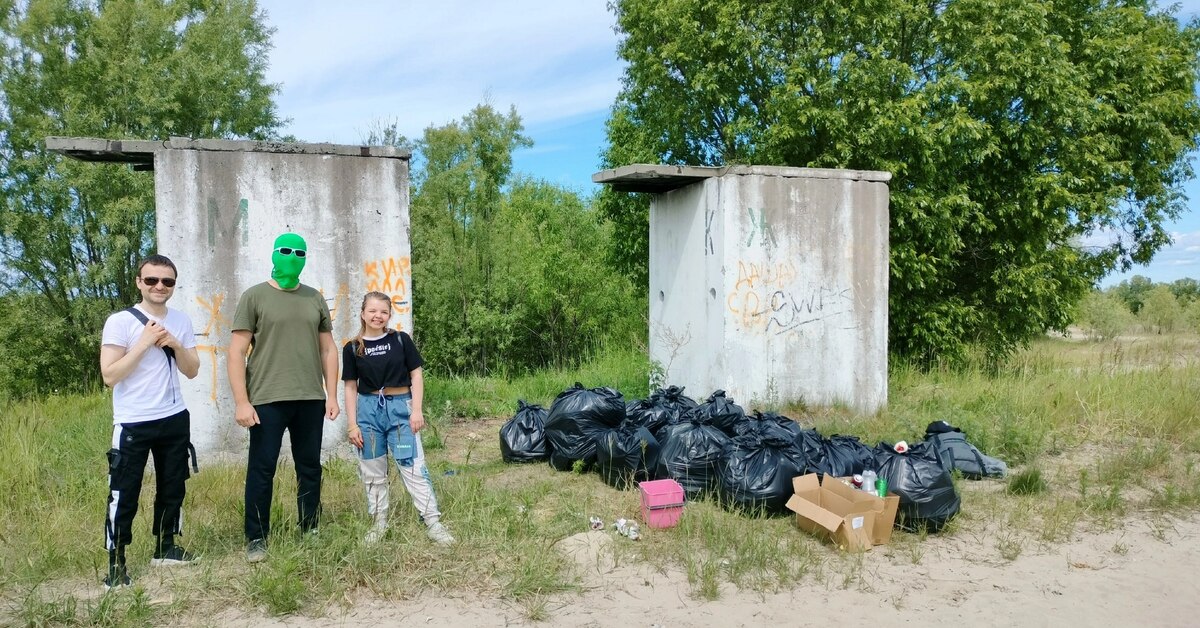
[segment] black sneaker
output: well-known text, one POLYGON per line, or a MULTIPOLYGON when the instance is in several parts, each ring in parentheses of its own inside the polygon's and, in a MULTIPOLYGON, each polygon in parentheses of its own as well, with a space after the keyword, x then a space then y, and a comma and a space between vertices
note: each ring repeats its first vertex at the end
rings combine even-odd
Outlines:
POLYGON ((106 591, 116 587, 127 587, 132 586, 132 581, 127 572, 126 565, 113 565, 109 567, 108 573, 103 582, 106 591))
POLYGON ((248 563, 258 563, 266 560, 267 556, 267 544, 265 539, 255 539, 248 542, 246 557, 248 563))
POLYGON ((192 564, 197 560, 195 556, 191 554, 181 547, 177 545, 171 545, 164 549, 156 551, 151 561, 151 566, 171 566, 192 564))

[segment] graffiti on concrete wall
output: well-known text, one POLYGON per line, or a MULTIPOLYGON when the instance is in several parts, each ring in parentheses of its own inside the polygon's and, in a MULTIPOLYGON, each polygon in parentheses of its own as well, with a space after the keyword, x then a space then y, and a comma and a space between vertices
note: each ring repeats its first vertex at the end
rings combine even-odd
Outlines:
MULTIPOLYGON (((411 311, 411 304, 409 290, 411 283, 411 262, 409 256, 395 257, 390 256, 382 259, 366 261, 363 265, 367 291, 377 291, 389 295, 392 301, 392 308, 395 315, 401 317, 411 311)), ((402 329, 402 323, 398 320, 396 324, 396 329, 402 329)))
POLYGON ((205 318, 203 326, 200 331, 196 333, 197 338, 207 342, 198 342, 196 348, 199 356, 203 357, 207 356, 210 368, 208 370, 211 388, 210 399, 216 401, 218 352, 223 352, 227 349, 227 345, 214 344, 220 339, 226 337, 231 324, 230 320, 223 314, 223 306, 226 295, 222 293, 217 293, 205 296, 196 296, 195 299, 205 318))
POLYGON ((747 213, 750 220, 751 227, 745 247, 749 247, 754 245, 756 238, 760 246, 765 247, 772 247, 778 244, 774 230, 766 217, 764 209, 747 208, 747 213))
POLYGON ((798 275, 795 265, 791 262, 763 263, 738 260, 738 278, 733 290, 727 296, 727 308, 745 330, 765 333, 784 334, 798 331, 802 326, 852 313, 853 298, 851 289, 811 284, 805 285, 796 283, 798 275))
POLYGON ((358 311, 351 302, 349 286, 347 283, 341 283, 332 297, 327 295, 325 288, 320 288, 319 291, 325 299, 330 313, 331 321, 336 324, 339 316, 343 312, 347 313, 345 315, 353 318, 358 311))
MULTIPOLYGON (((750 222, 750 227, 745 247, 755 246, 756 240, 759 247, 770 248, 777 246, 778 240, 774 229, 766 217, 765 209, 747 208, 747 212, 750 222)), ((717 222, 717 210, 707 210, 704 215, 705 227, 704 237, 702 244, 705 257, 715 253, 715 246, 713 238, 713 232, 717 222)))
POLYGON ((703 244, 704 246, 704 255, 707 256, 715 253, 715 248, 712 236, 712 230, 716 217, 716 210, 709 210, 705 212, 705 235, 703 244))
POLYGON ((242 245, 247 245, 249 232, 248 226, 249 220, 249 208, 248 199, 244 198, 240 199, 238 211, 234 216, 231 224, 226 224, 221 218, 217 202, 214 197, 207 197, 207 238, 209 246, 214 246, 218 240, 228 240, 232 233, 240 232, 242 245))

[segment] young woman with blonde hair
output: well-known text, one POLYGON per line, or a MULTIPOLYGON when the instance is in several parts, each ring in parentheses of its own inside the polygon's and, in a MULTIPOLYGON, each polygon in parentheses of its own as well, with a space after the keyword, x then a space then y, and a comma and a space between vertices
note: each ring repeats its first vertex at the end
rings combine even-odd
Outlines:
POLYGON ((380 292, 367 292, 362 303, 360 332, 343 347, 343 374, 349 441, 360 450, 360 475, 365 487, 369 514, 373 517, 373 524, 365 539, 370 544, 384 538, 388 528, 389 493, 387 453, 391 453, 405 487, 427 528, 427 536, 440 545, 454 544, 454 539, 443 524, 424 457, 420 434, 425 422, 422 414, 423 390, 423 361, 412 339, 407 333, 387 328, 392 312, 390 297, 380 292))

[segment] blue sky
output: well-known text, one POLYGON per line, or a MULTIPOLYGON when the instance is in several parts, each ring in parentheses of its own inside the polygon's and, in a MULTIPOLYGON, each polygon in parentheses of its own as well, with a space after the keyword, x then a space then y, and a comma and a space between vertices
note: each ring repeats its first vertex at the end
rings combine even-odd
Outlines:
MULTIPOLYGON (((259 0, 275 32, 268 80, 282 85, 278 101, 281 116, 292 120, 286 131, 305 141, 360 144, 374 124, 395 122, 404 135, 417 139, 426 127, 455 121, 484 100, 501 110, 515 105, 535 146, 514 155, 515 170, 589 194, 597 189, 591 182, 604 142, 604 122, 619 88, 623 64, 616 54, 618 39, 605 0, 446 0, 439 2, 372 0, 333 2, 326 0, 259 0)), ((1102 285, 1112 285, 1137 273, 1165 283, 1184 277, 1200 278, 1200 182, 1195 179, 1186 186, 1189 210, 1170 226, 1175 241, 1149 265, 1106 278, 1102 285)), ((1181 2, 1179 16, 1187 19, 1200 13, 1200 0, 1181 2)))

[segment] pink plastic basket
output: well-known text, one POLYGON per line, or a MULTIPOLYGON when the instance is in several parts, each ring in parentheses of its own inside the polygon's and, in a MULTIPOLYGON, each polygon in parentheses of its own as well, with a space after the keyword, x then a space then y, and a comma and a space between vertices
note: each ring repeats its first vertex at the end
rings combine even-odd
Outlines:
POLYGON ((672 479, 639 482, 639 489, 642 497, 641 504, 642 517, 649 528, 666 528, 675 526, 681 517, 685 500, 684 490, 680 484, 672 479))

